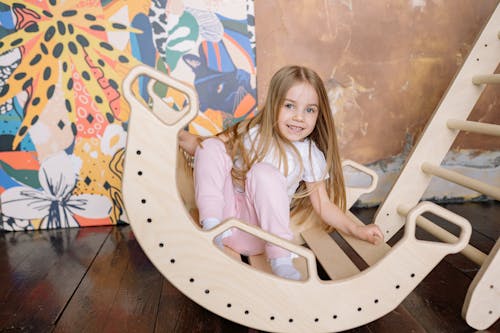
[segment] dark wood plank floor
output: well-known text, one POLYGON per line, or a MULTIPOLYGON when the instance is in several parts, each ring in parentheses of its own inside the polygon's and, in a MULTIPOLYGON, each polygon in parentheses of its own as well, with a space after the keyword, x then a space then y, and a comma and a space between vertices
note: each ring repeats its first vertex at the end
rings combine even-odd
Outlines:
MULTIPOLYGON (((240 333, 257 331, 231 322, 215 315, 193 302, 173 287, 155 268, 141 250, 129 226, 119 226, 45 231, 0 233, 0 332, 173 332, 177 333, 206 332, 240 333)), ((449 255, 435 268, 396 310, 372 323, 349 331, 357 332, 474 332, 461 317, 461 309, 467 289, 479 267, 460 255, 449 255)), ((500 202, 493 201, 484 203, 446 204, 447 208, 469 219, 474 227, 471 243, 487 253, 500 235, 500 202)), ((376 209, 355 209, 354 213, 365 221, 370 221, 376 209)), ((496 322, 488 332, 500 332, 500 322, 496 322)), ((419 237, 425 238, 429 236, 420 231, 419 237)))

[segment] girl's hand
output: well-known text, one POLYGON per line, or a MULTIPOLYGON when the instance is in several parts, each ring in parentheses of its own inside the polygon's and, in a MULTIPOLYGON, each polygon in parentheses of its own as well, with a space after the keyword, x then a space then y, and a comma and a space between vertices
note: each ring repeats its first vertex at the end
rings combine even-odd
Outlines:
POLYGON ((197 147, 200 145, 201 141, 201 137, 190 133, 190 132, 183 130, 181 130, 178 135, 179 145, 181 148, 189 154, 193 156, 194 156, 197 147))
POLYGON ((368 224, 370 225, 357 226, 357 228, 355 232, 355 236, 360 239, 371 243, 375 245, 381 244, 380 243, 384 240, 383 235, 380 229, 377 225, 373 224, 368 224))

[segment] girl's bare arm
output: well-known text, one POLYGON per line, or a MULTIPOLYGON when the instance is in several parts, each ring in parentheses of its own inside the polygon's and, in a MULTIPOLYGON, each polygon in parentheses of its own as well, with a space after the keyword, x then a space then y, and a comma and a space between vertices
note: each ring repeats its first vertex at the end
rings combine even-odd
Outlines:
POLYGON ((319 182, 306 183, 308 190, 311 190, 310 197, 311 202, 314 209, 324 222, 342 232, 360 239, 376 244, 383 240, 383 236, 378 226, 374 224, 364 225, 359 225, 355 223, 336 205, 331 201, 326 190, 324 181, 319 182))

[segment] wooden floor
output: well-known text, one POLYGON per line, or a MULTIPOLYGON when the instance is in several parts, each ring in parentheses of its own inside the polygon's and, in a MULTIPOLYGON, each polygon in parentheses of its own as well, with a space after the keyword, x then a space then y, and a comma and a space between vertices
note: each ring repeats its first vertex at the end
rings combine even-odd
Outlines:
MULTIPOLYGON (((181 333, 204 332, 258 332, 219 317, 197 305, 174 288, 155 268, 147 258, 136 241, 129 225, 117 227, 100 227, 49 231, 0 233, 0 332, 177 332, 181 333)), ((439 264, 396 310, 372 323, 349 331, 350 332, 474 332, 459 315, 467 289, 479 267, 460 255, 451 255, 439 264)), ((500 234, 500 202, 448 204, 447 208, 469 219, 473 225, 474 230, 471 243, 482 251, 488 252, 500 234)), ((360 209, 352 211, 364 221, 370 221, 376 209, 360 209)), ((500 332, 500 324, 498 320, 489 332, 500 332)))

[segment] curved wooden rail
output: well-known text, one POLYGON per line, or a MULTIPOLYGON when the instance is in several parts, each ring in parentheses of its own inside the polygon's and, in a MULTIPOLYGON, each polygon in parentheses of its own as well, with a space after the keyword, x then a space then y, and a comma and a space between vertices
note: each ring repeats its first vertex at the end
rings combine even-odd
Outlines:
POLYGON ((310 250, 296 245, 234 219, 226 221, 215 229, 206 233, 192 220, 180 197, 176 183, 177 134, 198 112, 197 100, 193 89, 147 67, 133 68, 124 81, 124 94, 131 106, 131 110, 123 183, 123 195, 128 217, 136 238, 151 261, 170 282, 194 301, 215 313, 243 325, 266 331, 283 332, 326 332, 339 331, 362 325, 381 317, 397 307, 402 301, 440 261, 446 254, 459 252, 469 241, 471 230, 470 224, 465 219, 431 203, 421 203, 408 213, 405 236, 382 259, 369 268, 354 276, 334 281, 322 281, 317 277, 314 254, 310 250), (217 248, 213 243, 213 239, 217 234, 230 227, 236 227, 290 250, 306 258, 309 273, 306 281, 290 281, 258 270, 232 259, 217 248), (132 91, 132 84, 139 75, 147 75, 184 92, 189 100, 189 107, 172 118, 158 115, 159 112, 177 112, 157 107, 152 111, 136 99, 132 91), (421 241, 414 238, 415 219, 427 210, 461 227, 461 236, 452 244, 421 241))

